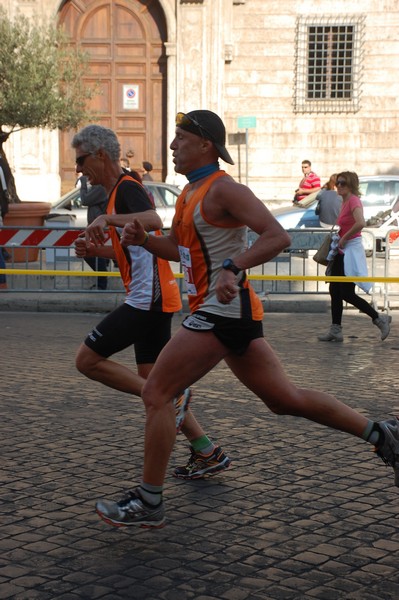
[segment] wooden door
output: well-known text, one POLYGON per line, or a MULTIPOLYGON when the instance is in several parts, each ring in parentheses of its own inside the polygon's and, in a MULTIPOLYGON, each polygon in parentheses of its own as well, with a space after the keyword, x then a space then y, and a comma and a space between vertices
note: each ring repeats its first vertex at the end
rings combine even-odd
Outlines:
MULTIPOLYGON (((166 26, 163 12, 157 0, 68 0, 63 6, 59 15, 59 21, 73 41, 79 45, 89 56, 88 72, 81 75, 91 85, 96 83, 102 92, 91 100, 90 108, 97 114, 91 122, 100 124, 115 130, 121 145, 121 155, 125 157, 129 150, 133 150, 135 156, 129 160, 132 168, 141 166, 143 159, 152 162, 154 169, 152 175, 155 180, 163 180, 166 173, 166 58, 164 44, 166 40, 166 26)), ((64 192, 75 184, 74 153, 70 146, 74 131, 60 133, 60 170, 64 192)))

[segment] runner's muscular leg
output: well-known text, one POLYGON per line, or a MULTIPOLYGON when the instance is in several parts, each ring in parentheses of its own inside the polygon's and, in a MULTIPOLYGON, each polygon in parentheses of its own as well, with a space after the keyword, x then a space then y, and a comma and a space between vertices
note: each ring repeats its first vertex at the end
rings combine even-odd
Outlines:
MULTIPOLYGON (((80 372, 90 378, 116 390, 141 397, 142 388, 154 364, 147 363, 142 365, 138 365, 138 375, 125 366, 103 357, 92 350, 83 343, 78 350, 76 361, 76 366, 80 372)), ((188 410, 181 431, 189 441, 205 435, 205 432, 189 409, 188 410)))
POLYGON ((360 437, 368 423, 368 419, 344 404, 329 394, 311 389, 298 388, 289 380, 279 360, 270 346, 263 337, 252 341, 244 355, 240 356, 229 354, 225 359, 226 363, 241 382, 264 402, 272 412, 283 415, 284 414, 303 417, 313 421, 360 437))
POLYGON ((145 380, 140 376, 127 367, 112 360, 103 357, 84 344, 83 342, 77 351, 76 362, 76 366, 79 371, 90 379, 97 381, 114 389, 137 396, 141 396, 141 392, 145 380))
MULTIPOLYGON (((190 443, 193 439, 197 439, 207 434, 196 419, 189 407, 188 409, 183 424, 181 428, 181 431, 190 443)), ((145 380, 147 379, 153 367, 153 364, 147 363, 145 364, 138 364, 138 374, 145 380)))
POLYGON ((165 475, 169 459, 176 437, 174 412, 172 401, 179 391, 188 387, 197 381, 214 367, 228 352, 225 346, 210 332, 193 332, 181 327, 164 348, 158 358, 145 384, 142 397, 146 408, 145 453, 143 481, 153 485, 163 485, 165 475))

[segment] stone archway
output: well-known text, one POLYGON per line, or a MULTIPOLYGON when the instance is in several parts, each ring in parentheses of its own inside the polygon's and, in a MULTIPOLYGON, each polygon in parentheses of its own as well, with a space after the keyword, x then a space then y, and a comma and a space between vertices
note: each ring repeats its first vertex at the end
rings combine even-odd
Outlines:
MULTIPOLYGON (((114 129, 120 141, 122 156, 131 148, 135 154, 131 162, 132 167, 141 165, 142 160, 149 160, 154 166, 153 179, 162 180, 166 174, 166 56, 165 50, 166 34, 165 16, 158 1, 134 0, 67 0, 59 11, 59 23, 63 26, 73 42, 78 44, 89 56, 89 70, 81 76, 90 84, 97 82, 102 94, 92 99, 91 108, 97 115, 95 122, 114 129)), ((64 191, 75 183, 74 155, 69 145, 74 132, 61 132, 60 137, 60 173, 64 191)))

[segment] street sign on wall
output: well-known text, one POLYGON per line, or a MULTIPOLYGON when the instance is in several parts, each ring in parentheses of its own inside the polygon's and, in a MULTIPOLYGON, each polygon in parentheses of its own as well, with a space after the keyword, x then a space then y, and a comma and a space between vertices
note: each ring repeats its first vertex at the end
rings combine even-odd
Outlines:
POLYGON ((123 110, 137 110, 139 107, 139 85, 135 84, 128 84, 123 86, 123 110))
POLYGON ((241 116, 243 117, 238 117, 238 129, 243 129, 256 128, 256 117, 254 116, 241 116))

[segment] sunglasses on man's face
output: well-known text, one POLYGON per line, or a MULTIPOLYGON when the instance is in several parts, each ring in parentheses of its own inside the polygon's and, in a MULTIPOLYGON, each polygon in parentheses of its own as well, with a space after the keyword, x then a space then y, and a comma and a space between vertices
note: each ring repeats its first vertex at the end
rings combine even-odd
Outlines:
POLYGON ((347 185, 347 182, 344 180, 337 180, 336 185, 338 186, 342 186, 342 187, 347 185))
POLYGON ((177 127, 186 127, 192 124, 196 126, 200 130, 202 137, 207 137, 205 138, 213 141, 213 137, 206 128, 205 128, 197 121, 193 118, 184 113, 180 112, 177 113, 175 122, 177 127), (201 133, 204 132, 205 136, 201 133))
POLYGON ((75 161, 77 166, 82 168, 86 158, 91 155, 91 153, 87 153, 87 154, 82 155, 78 157, 76 157, 76 161, 75 161))

